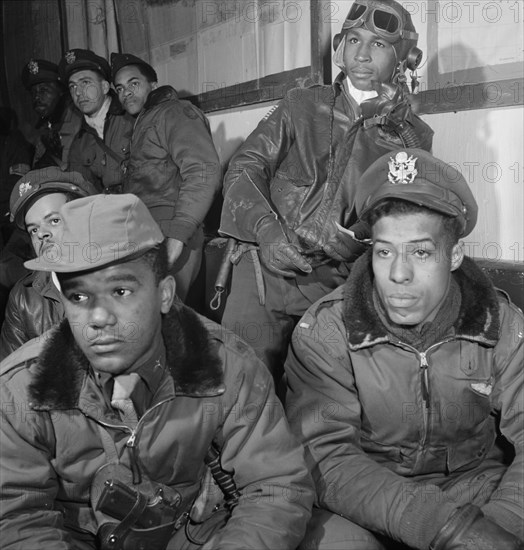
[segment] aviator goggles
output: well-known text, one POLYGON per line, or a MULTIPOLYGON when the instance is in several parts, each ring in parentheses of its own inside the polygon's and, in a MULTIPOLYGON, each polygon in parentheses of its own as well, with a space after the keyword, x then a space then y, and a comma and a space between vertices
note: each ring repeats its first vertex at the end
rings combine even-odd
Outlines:
POLYGON ((391 43, 395 43, 401 39, 405 39, 418 40, 418 33, 402 29, 402 21, 398 13, 387 5, 381 4, 380 7, 371 5, 362 4, 355 2, 352 6, 343 25, 342 32, 352 28, 364 26, 382 38, 391 43))

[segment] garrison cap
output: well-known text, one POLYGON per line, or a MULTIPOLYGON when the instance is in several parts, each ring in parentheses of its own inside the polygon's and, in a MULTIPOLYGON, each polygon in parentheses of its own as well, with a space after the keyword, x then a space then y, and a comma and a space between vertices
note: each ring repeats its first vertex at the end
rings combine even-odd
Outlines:
POLYGON ((113 82, 119 70, 128 65, 134 65, 141 66, 150 80, 154 82, 158 81, 157 73, 151 65, 143 60, 132 54, 126 53, 111 53, 111 71, 113 82))
POLYGON ((60 78, 67 86, 70 76, 74 73, 81 70, 92 70, 97 72, 103 76, 103 78, 109 82, 111 81, 111 71, 108 63, 103 57, 96 55, 92 50, 80 49, 78 48, 67 51, 60 61, 59 66, 60 78))
POLYGON ((356 214, 361 218, 367 214, 386 198, 401 199, 449 216, 461 218, 463 230, 461 236, 466 236, 474 229, 477 219, 478 207, 474 197, 463 175, 454 167, 436 158, 428 152, 421 149, 405 149, 387 153, 374 162, 361 176, 355 200, 356 214))
POLYGON ((78 172, 65 172, 54 166, 28 171, 23 177, 18 180, 11 193, 10 200, 10 218, 20 229, 25 230, 25 224, 24 220, 27 210, 35 201, 39 197, 46 194, 55 193, 67 193, 79 198, 98 193, 95 187, 78 172))
POLYGON ((49 61, 42 59, 32 59, 22 68, 21 78, 24 86, 28 91, 33 85, 45 82, 53 82, 60 83, 59 72, 58 65, 49 61))
POLYGON ((132 194, 111 195, 99 194, 69 202, 61 207, 60 212, 63 223, 63 232, 60 242, 55 242, 45 250, 42 256, 23 263, 28 269, 61 273, 71 273, 101 269, 110 265, 129 261, 158 246, 164 239, 162 232, 145 205, 138 197, 132 194))

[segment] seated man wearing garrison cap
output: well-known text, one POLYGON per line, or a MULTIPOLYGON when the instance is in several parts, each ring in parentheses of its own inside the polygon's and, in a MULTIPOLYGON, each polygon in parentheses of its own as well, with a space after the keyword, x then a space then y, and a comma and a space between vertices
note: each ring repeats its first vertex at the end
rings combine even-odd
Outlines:
POLYGON ((100 195, 74 200, 59 209, 64 229, 52 252, 27 263, 29 268, 50 271, 61 293, 66 319, 44 337, 27 343, 0 364, 1 441, 0 486, 2 497, 2 549, 9 550, 34 548, 73 549, 270 550, 295 548, 304 535, 313 500, 313 488, 300 445, 291 434, 281 405, 275 396, 271 377, 247 345, 174 299, 176 283, 168 272, 165 238, 143 202, 133 194, 100 195))
POLYGON ((61 79, 69 89, 73 102, 83 115, 82 125, 71 147, 69 158, 69 170, 78 171, 88 180, 96 186, 99 192, 112 193, 120 193, 126 163, 129 155, 129 145, 134 120, 123 109, 110 86, 111 72, 108 62, 90 50, 73 49, 66 52, 59 64, 61 79))
POLYGON ((356 212, 371 228, 371 249, 356 261, 346 283, 313 305, 302 318, 293 335, 286 365, 288 387, 286 406, 292 429, 305 446, 307 459, 317 487, 317 503, 301 549, 358 550, 384 549, 457 550, 514 550, 524 548, 524 465, 523 316, 504 293, 497 291, 473 261, 465 256, 461 239, 474 230, 478 208, 464 177, 454 168, 419 149, 408 149, 386 154, 373 163, 361 177, 356 197, 356 212))
POLYGON ((118 96, 125 110, 137 119, 134 127, 127 173, 124 182, 124 192, 133 193, 140 197, 148 207, 166 237, 169 264, 177 284, 177 295, 185 302, 191 285, 197 277, 201 265, 204 235, 202 224, 221 185, 221 168, 210 132, 208 120, 202 112, 188 101, 179 99, 175 90, 169 84, 158 87, 156 72, 152 66, 134 55, 113 53, 110 58, 113 80, 118 96))

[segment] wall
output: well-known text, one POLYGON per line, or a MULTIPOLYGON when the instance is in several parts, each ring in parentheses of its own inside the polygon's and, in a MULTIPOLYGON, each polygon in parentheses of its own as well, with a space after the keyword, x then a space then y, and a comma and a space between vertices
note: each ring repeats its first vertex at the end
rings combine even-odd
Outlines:
MULTIPOLYGON (((482 109, 422 116, 435 132, 433 154, 448 162, 457 164, 471 186, 479 205, 479 221, 474 231, 465 242, 469 254, 479 258, 524 261, 524 165, 523 156, 524 144, 522 126, 524 118, 524 107, 482 109)), ((260 104, 251 107, 214 113, 209 115, 214 138, 222 161, 226 164, 233 153, 268 111, 273 104, 260 104)), ((351 4, 349 0, 332 0, 329 4, 332 34, 338 32, 351 4)), ((419 46, 427 52, 427 27, 420 13, 413 18, 420 35, 419 46)), ((422 88, 425 81, 424 67, 421 72, 422 88)), ((337 75, 338 69, 333 66, 333 74, 337 75)), ((427 67, 427 58, 423 63, 427 67)))

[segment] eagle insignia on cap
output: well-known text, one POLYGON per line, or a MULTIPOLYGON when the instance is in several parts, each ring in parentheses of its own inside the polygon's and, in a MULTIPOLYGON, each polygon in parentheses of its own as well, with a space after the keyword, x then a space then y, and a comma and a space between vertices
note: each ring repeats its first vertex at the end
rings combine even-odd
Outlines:
POLYGON ((412 183, 415 177, 419 173, 415 167, 415 163, 418 159, 408 155, 406 152, 398 152, 394 159, 390 157, 388 179, 393 184, 407 184, 412 183))
POLYGON ((32 187, 30 182, 29 181, 21 184, 19 190, 19 195, 20 197, 31 190, 32 190, 32 187))
POLYGON ((74 51, 68 51, 67 53, 66 51, 65 58, 67 63, 70 64, 74 63, 76 60, 76 56, 74 51))
POLYGON ((39 66, 36 60, 30 60, 27 66, 30 73, 34 75, 38 74, 39 70, 39 66))

